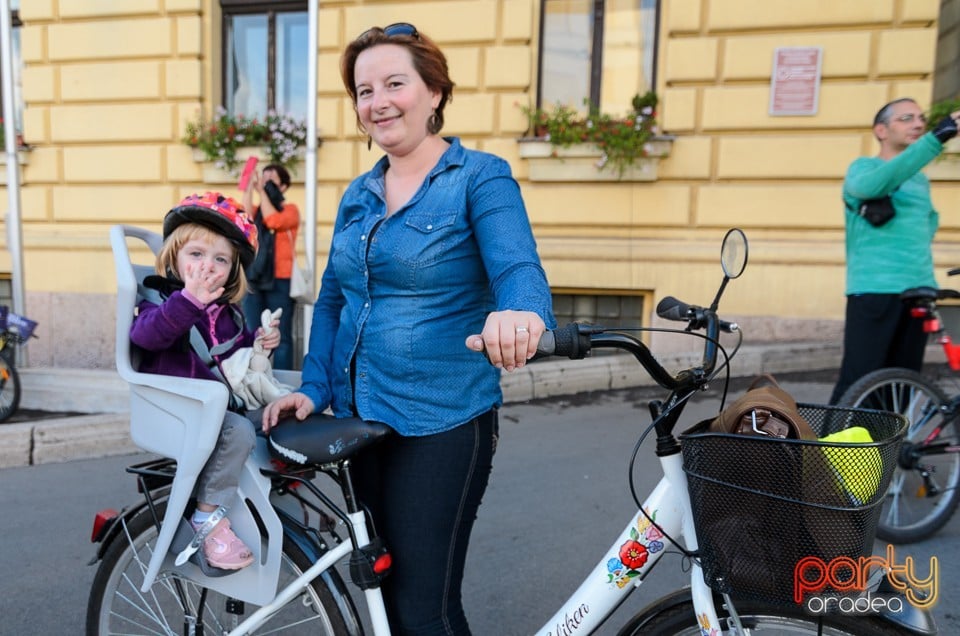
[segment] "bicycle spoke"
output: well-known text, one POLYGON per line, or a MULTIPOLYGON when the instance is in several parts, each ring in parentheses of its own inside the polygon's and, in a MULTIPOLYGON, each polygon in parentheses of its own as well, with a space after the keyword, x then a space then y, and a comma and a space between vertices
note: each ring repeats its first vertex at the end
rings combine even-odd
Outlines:
MULTIPOLYGON (((149 607, 146 603, 140 604, 126 595, 117 592, 117 597, 136 613, 141 615, 148 619, 150 623, 144 624, 135 621, 130 617, 121 614, 116 611, 111 611, 112 616, 126 623, 131 623, 136 625, 145 629, 149 629, 148 624, 151 624, 155 624, 164 627, 166 631, 160 632, 155 632, 151 630, 152 633, 163 634, 168 634, 172 633, 168 624, 160 619, 154 612, 147 612, 145 609, 149 607)), ((146 600, 142 596, 138 594, 139 600, 142 601, 146 600)))
POLYGON ((896 487, 892 484, 888 496, 890 500, 889 506, 884 514, 886 525, 893 526, 900 526, 900 503, 902 495, 902 483, 903 479, 901 475, 896 487))

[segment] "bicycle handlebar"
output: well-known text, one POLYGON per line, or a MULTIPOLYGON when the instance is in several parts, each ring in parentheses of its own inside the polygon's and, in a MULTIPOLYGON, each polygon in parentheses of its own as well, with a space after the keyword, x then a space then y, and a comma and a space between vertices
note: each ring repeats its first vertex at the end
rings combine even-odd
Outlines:
POLYGON ((731 333, 739 329, 736 323, 721 320, 713 310, 687 304, 672 297, 666 297, 658 304, 657 313, 661 318, 688 323, 687 331, 702 330, 706 331, 704 351, 700 366, 684 370, 673 376, 657 361, 645 344, 634 336, 621 332, 608 332, 606 328, 582 323, 571 323, 555 330, 545 332, 539 342, 536 357, 561 356, 573 359, 582 359, 593 348, 617 348, 631 353, 658 384, 665 389, 674 390, 693 378, 698 379, 708 377, 715 367, 717 354, 717 338, 720 331, 731 333))
MULTIPOLYGON (((657 315, 667 320, 696 323, 693 329, 706 327, 708 318, 705 313, 711 310, 689 305, 671 296, 666 296, 661 300, 656 309, 657 315)), ((737 323, 725 321, 718 318, 714 312, 710 312, 711 318, 716 319, 719 330, 728 333, 733 333, 739 329, 737 323)))

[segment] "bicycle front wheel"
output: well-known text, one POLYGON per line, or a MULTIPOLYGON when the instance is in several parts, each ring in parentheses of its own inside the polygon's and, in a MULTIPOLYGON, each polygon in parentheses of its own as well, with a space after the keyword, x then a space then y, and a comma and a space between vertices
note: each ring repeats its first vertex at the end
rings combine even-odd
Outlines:
POLYGON ((915 371, 902 368, 888 368, 869 373, 851 386, 840 400, 840 406, 892 411, 907 416, 909 426, 897 467, 884 501, 877 529, 877 537, 892 543, 910 543, 928 538, 948 522, 960 501, 960 454, 948 451, 947 446, 957 446, 958 437, 955 418, 945 419, 941 406, 949 403, 949 398, 936 384, 915 371))
MULTIPOLYGON (((143 593, 139 589, 157 538, 157 529, 149 510, 145 508, 133 517, 105 554, 95 577, 88 602, 86 627, 88 636, 127 635, 180 635, 194 617, 198 627, 195 633, 225 635, 258 608, 248 603, 240 603, 199 585, 173 572, 161 572, 149 592, 143 593)), ((329 588, 318 578, 270 618, 255 634, 336 635, 351 633, 329 588)), ((307 557, 294 542, 284 540, 279 588, 286 586, 311 565, 307 557)), ((158 506, 158 516, 163 518, 165 503, 158 506)))
POLYGON ((4 355, 0 355, 0 422, 7 420, 16 412, 19 406, 21 395, 21 387, 18 372, 10 360, 4 355))
MULTIPOLYGON (((903 634, 903 630, 883 619, 873 616, 857 616, 829 615, 820 618, 806 614, 798 607, 775 607, 735 600, 737 614, 746 633, 769 636, 807 634, 816 634, 826 636, 861 636, 866 633, 875 636, 893 636, 903 634)), ((619 632, 617 636, 645 636, 652 633, 661 636, 701 636, 707 632, 702 629, 692 599, 665 608, 652 615, 641 613, 619 632)), ((718 617, 725 629, 719 634, 730 635, 737 633, 732 629, 727 629, 729 614, 718 599, 716 606, 718 617)))

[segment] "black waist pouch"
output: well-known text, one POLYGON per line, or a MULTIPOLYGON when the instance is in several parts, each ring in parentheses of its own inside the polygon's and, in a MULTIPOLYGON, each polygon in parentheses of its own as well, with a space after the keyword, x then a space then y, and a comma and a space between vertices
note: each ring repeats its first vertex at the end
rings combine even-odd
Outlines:
POLYGON ((895 211, 890 195, 876 199, 868 200, 861 203, 858 214, 868 221, 872 225, 876 227, 883 226, 893 218, 895 211))

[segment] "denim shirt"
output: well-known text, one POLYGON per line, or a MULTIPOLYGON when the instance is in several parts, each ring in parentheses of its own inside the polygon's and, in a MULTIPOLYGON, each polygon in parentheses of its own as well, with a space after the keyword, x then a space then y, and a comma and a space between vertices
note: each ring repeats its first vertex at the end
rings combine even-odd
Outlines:
POLYGON ((500 371, 489 364, 484 356, 465 347, 466 336, 481 332, 488 314, 496 310, 526 310, 538 313, 550 329, 555 327, 550 289, 540 262, 518 185, 505 161, 487 153, 464 149, 457 138, 447 138, 450 146, 410 200, 387 218, 384 179, 389 160, 384 156, 371 171, 357 178, 344 193, 335 223, 329 256, 314 313, 300 391, 311 399, 319 412, 329 406, 339 418, 357 414, 364 419, 384 422, 404 436, 420 436, 449 430, 501 404, 500 371))

